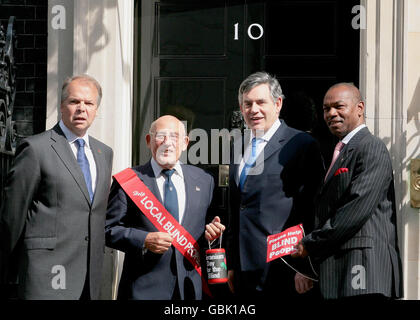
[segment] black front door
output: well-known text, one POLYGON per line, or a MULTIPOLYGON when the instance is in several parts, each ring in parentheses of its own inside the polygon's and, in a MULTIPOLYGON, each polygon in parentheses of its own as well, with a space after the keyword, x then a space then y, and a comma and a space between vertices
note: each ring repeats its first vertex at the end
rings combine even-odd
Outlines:
MULTIPOLYGON (((276 1, 216 0, 208 1, 186 0, 153 0, 147 1, 137 1, 136 72, 133 153, 133 164, 144 163, 151 157, 144 140, 152 121, 163 114, 171 114, 188 122, 188 129, 200 128, 206 130, 209 138, 211 129, 230 129, 233 112, 238 110, 237 92, 241 81, 251 73, 263 70, 275 75, 279 80, 286 98, 281 115, 290 126, 310 132, 319 140, 327 162, 331 157, 334 141, 322 120, 322 99, 328 87, 337 82, 345 81, 359 83, 359 30, 352 29, 352 8, 361 2, 354 0, 336 0, 276 1)), ((217 205, 222 212, 228 210, 226 203, 228 193, 225 179, 218 180, 223 168, 211 163, 211 148, 208 149, 207 164, 200 165, 213 173, 219 186, 217 196, 217 205)))

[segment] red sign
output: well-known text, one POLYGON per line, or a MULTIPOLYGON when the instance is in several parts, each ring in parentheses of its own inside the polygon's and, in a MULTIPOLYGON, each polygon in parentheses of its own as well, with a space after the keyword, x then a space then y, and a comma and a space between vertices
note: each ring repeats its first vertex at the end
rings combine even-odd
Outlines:
POLYGON ((301 223, 299 225, 289 228, 282 232, 277 234, 271 235, 267 237, 267 263, 279 258, 293 253, 296 251, 294 248, 299 242, 303 237, 303 227, 301 223))

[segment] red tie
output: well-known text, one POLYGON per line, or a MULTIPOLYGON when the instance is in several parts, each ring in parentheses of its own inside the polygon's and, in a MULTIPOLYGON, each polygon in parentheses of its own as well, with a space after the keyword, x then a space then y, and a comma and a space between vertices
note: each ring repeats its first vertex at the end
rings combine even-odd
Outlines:
POLYGON ((340 153, 340 152, 344 146, 344 142, 343 144, 340 140, 340 142, 338 142, 334 150, 333 157, 332 156, 332 161, 325 177, 324 180, 325 181, 330 172, 330 171, 338 157, 340 153))

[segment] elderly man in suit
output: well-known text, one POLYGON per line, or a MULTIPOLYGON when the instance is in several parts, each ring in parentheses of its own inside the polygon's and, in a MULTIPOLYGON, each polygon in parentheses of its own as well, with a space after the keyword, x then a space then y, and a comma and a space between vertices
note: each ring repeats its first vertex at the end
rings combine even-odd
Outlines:
MULTIPOLYGON (((202 280, 192 264, 172 245, 174 240, 168 232, 160 232, 140 210, 121 187, 118 182, 114 181, 111 190, 108 207, 106 225, 106 242, 108 246, 125 252, 124 263, 120 282, 118 295, 119 299, 154 300, 189 300, 202 298, 202 280)), ((220 218, 216 217, 207 225, 210 219, 207 213, 212 200, 214 184, 213 177, 197 167, 183 164, 179 161, 182 151, 186 150, 189 140, 185 133, 184 125, 176 118, 172 116, 163 116, 152 123, 149 133, 146 137, 147 144, 153 154, 151 160, 144 165, 132 168, 135 173, 153 194, 165 207, 169 212, 189 233, 197 241, 204 239, 213 240, 219 237, 225 228, 220 222, 220 218)))
POLYGON ((97 299, 99 296, 105 240, 104 231, 106 207, 110 187, 113 152, 111 148, 88 135, 88 130, 95 118, 102 96, 101 87, 95 79, 87 75, 81 75, 67 79, 62 87, 61 106, 61 121, 52 129, 40 134, 23 139, 17 150, 14 164, 9 173, 5 193, 5 199, 1 211, 1 245, 6 257, 14 256, 18 258, 18 296, 23 299, 97 299))
MULTIPOLYGON (((227 248, 229 273, 229 283, 231 290, 243 297, 281 297, 290 298, 298 296, 296 292, 303 293, 312 288, 312 282, 294 271, 279 259, 266 263, 267 236, 278 233, 292 226, 303 223, 306 230, 310 230, 313 222, 313 201, 321 183, 324 169, 318 143, 307 133, 290 128, 279 116, 284 97, 279 83, 276 78, 265 72, 256 72, 243 81, 239 89, 239 101, 240 109, 247 125, 252 132, 249 138, 235 143, 244 143, 244 154, 239 156, 230 167, 231 214, 229 219, 227 248)), ((302 266, 298 266, 298 271, 303 271, 302 266)))
POLYGON ((331 132, 340 140, 335 149, 333 158, 317 201, 315 230, 302 239, 295 256, 311 256, 317 259, 320 265, 320 289, 324 299, 350 298, 398 298, 402 296, 402 271, 397 239, 396 214, 393 173, 389 153, 383 142, 371 134, 365 125, 364 116, 365 106, 359 91, 353 84, 340 83, 331 87, 325 95, 323 108, 325 120, 331 132))

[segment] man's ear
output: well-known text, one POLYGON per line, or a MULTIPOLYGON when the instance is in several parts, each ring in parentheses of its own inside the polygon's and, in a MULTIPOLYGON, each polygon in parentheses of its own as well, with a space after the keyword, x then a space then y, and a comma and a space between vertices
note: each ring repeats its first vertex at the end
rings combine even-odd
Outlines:
POLYGON ((283 104, 283 100, 282 97, 279 97, 275 103, 276 109, 276 111, 280 114, 281 109, 283 104))
POLYGON ((146 136, 146 143, 149 149, 150 149, 151 136, 152 135, 148 134, 146 136))
POLYGON ((357 105, 358 110, 358 114, 359 116, 363 116, 365 111, 365 105, 364 101, 360 101, 357 105))
POLYGON ((239 104, 239 108, 243 116, 243 108, 241 104, 239 104))
POLYGON ((189 142, 189 137, 187 134, 184 138, 184 139, 182 147, 182 151, 185 151, 187 149, 189 142))

